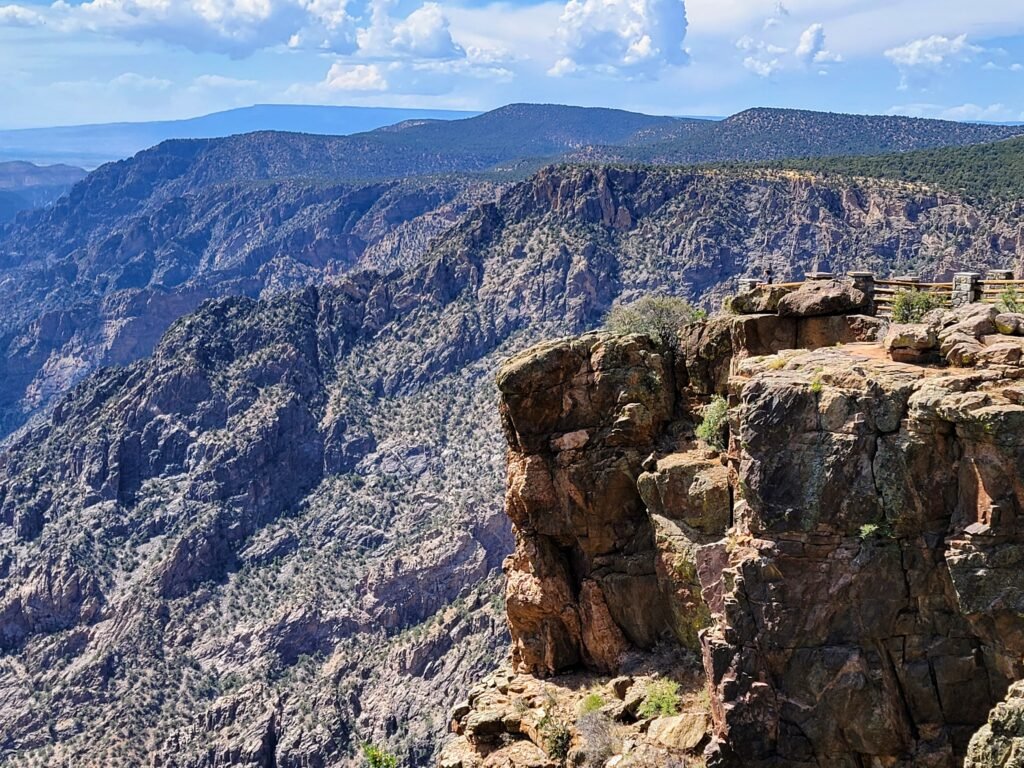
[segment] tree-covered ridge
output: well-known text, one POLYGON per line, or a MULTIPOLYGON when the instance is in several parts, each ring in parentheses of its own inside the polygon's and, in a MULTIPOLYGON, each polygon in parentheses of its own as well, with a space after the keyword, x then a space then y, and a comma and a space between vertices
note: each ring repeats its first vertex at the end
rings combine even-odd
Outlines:
POLYGON ((661 164, 736 161, 764 161, 796 157, 852 155, 870 155, 998 141, 1024 133, 1023 126, 975 124, 897 116, 856 115, 783 109, 759 108, 745 111, 721 121, 699 121, 681 122, 644 133, 623 147, 602 147, 590 151, 590 159, 661 164))
POLYGON ((808 171, 829 176, 880 178, 925 184, 961 194, 974 201, 1006 201, 1024 198, 1024 136, 998 142, 965 147, 952 147, 867 157, 846 156, 826 158, 807 158, 771 163, 772 168, 808 171))

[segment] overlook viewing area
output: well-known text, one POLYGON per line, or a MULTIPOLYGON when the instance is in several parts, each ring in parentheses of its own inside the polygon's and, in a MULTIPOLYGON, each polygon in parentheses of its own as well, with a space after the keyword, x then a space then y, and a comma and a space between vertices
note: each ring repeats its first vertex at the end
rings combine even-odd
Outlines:
POLYGON ((892 319, 894 302, 899 294, 907 292, 921 292, 934 295, 937 305, 954 309, 974 303, 998 304, 1010 298, 1024 304, 1024 279, 1015 279, 1013 270, 989 270, 984 276, 977 272, 956 272, 950 282, 926 282, 915 276, 908 275, 882 278, 876 277, 873 273, 864 271, 852 271, 842 275, 819 271, 809 272, 803 281, 775 283, 759 278, 740 278, 739 283, 740 293, 748 292, 760 287, 771 285, 781 290, 798 288, 809 282, 828 280, 843 280, 864 293, 868 300, 861 313, 885 319, 892 319))

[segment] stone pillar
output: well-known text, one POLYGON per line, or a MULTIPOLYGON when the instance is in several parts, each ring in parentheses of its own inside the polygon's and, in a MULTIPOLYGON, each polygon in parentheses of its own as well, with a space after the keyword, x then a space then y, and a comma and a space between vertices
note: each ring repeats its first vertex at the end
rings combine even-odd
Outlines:
POLYGON ((738 282, 739 284, 739 292, 742 293, 753 291, 762 282, 757 278, 740 278, 738 282))
POLYGON ((1014 280, 1014 274, 1013 270, 1005 269, 993 269, 987 271, 985 280, 1014 280))
POLYGON ((951 307, 955 309, 974 302, 978 300, 980 274, 975 272, 959 272, 954 274, 952 282, 951 307))
POLYGON ((876 314, 875 295, 875 282, 873 273, 865 271, 855 271, 846 273, 851 286, 864 293, 867 298, 867 303, 863 313, 873 316, 876 314))
POLYGON ((830 272, 813 271, 805 274, 805 279, 814 281, 821 280, 829 280, 834 279, 834 274, 830 272))

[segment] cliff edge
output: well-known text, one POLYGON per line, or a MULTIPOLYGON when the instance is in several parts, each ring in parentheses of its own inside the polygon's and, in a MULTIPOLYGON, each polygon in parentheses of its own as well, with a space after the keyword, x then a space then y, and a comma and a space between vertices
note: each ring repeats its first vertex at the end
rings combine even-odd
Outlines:
POLYGON ((907 327, 885 328, 879 319, 858 314, 857 292, 833 285, 828 300, 805 295, 771 299, 772 312, 725 316, 683 329, 677 344, 661 344, 646 337, 593 334, 541 344, 510 360, 499 373, 500 409, 509 446, 507 507, 516 535, 516 551, 506 562, 508 619, 512 637, 511 668, 484 682, 455 717, 445 765, 636 765, 949 767, 999 764, 975 756, 1011 753, 1016 695, 989 714, 1024 671, 1024 512, 1024 371, 1017 327, 986 304, 933 312, 917 329, 938 354, 913 362, 896 362, 907 327), (564 751, 519 724, 537 712, 560 712, 567 729, 564 751), (612 738, 593 761, 583 711, 595 691, 612 738), (697 441, 695 429, 713 396, 728 398, 728 430, 697 441), (644 706, 644 692, 667 681, 677 689, 669 707, 644 706), (517 694, 533 685, 553 685, 576 696, 525 699, 517 694), (537 748, 528 761, 514 759, 526 741, 537 748), (503 708, 520 711, 518 721, 496 716, 503 708), (686 675, 695 671, 705 687, 703 694, 686 675), (584 673, 587 682, 558 683, 584 673), (492 728, 478 728, 488 711, 492 728))

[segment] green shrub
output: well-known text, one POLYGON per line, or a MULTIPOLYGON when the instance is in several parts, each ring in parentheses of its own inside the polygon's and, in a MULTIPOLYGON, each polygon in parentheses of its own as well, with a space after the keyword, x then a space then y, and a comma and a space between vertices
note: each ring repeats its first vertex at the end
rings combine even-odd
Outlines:
POLYGON ((618 334, 641 334, 646 335, 659 342, 673 346, 678 343, 680 327, 706 318, 706 313, 680 297, 666 296, 646 296, 630 304, 613 307, 605 318, 604 325, 608 331, 618 334))
POLYGON ((680 698, 678 692, 679 686, 675 681, 667 680, 657 680, 648 685, 645 698, 638 712, 641 718, 646 718, 658 716, 671 716, 677 714, 680 706, 680 698))
POLYGON ((591 692, 583 699, 580 705, 580 715, 584 716, 599 710, 606 704, 604 699, 598 692, 591 692))
POLYGON ((869 523, 861 526, 859 532, 859 536, 862 540, 867 539, 875 535, 879 532, 880 526, 877 524, 869 523))
POLYGON ((549 757, 562 762, 567 758, 572 739, 571 733, 567 725, 563 722, 547 715, 538 723, 540 733, 544 742, 544 747, 549 757))
POLYGON ((1024 298, 1019 294, 1015 288, 1011 286, 1007 286, 1001 293, 998 305, 1001 311, 1015 313, 1024 312, 1024 298))
POLYGON ((383 749, 372 744, 366 744, 362 745, 362 751, 367 764, 368 768, 397 768, 398 764, 398 760, 397 756, 383 749))
POLYGON ((936 293, 924 291, 900 289, 895 295, 892 306, 892 320, 896 323, 916 323, 921 321, 927 312, 943 306, 942 298, 936 293))
POLYGON ((725 398, 716 395, 712 399, 711 403, 705 407, 702 422, 696 427, 695 435, 716 450, 726 450, 726 430, 728 419, 728 403, 725 398))

